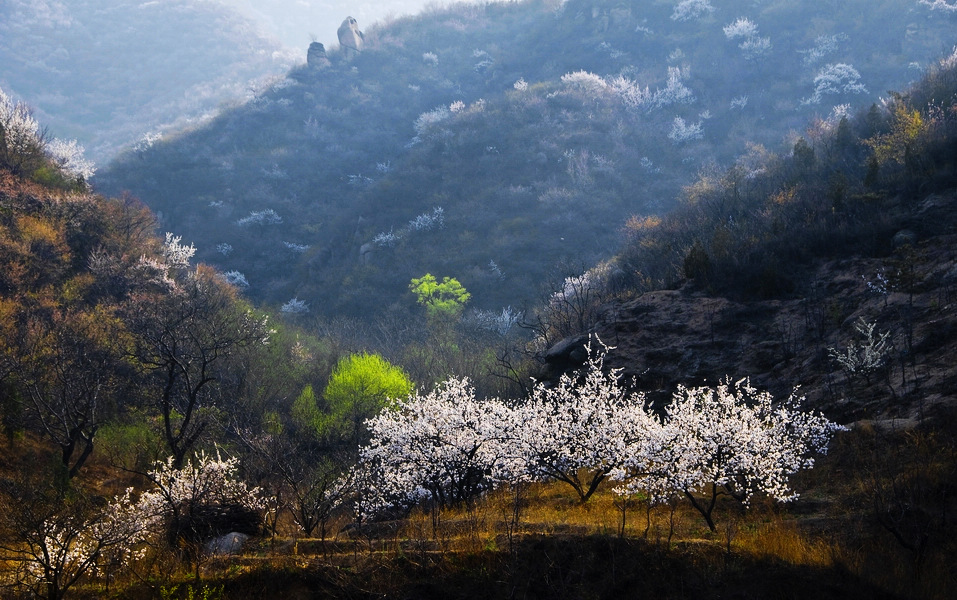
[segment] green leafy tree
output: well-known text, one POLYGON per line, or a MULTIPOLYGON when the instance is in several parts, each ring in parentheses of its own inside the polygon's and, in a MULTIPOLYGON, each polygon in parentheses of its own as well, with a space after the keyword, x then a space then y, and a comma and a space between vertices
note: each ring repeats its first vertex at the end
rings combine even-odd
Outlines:
POLYGON ((419 278, 413 278, 410 283, 410 290, 416 295, 418 303, 425 306, 430 319, 456 318, 461 315, 465 304, 470 300, 471 296, 456 278, 444 277, 440 283, 433 275, 428 273, 419 278))
MULTIPOLYGON (((351 355, 338 362, 323 393, 328 410, 319 421, 318 431, 321 437, 333 443, 358 443, 364 432, 364 421, 392 404, 393 399, 407 397, 412 391, 414 385, 402 369, 393 365, 376 354, 360 353, 351 355)), ((305 398, 301 404, 308 404, 305 398)))

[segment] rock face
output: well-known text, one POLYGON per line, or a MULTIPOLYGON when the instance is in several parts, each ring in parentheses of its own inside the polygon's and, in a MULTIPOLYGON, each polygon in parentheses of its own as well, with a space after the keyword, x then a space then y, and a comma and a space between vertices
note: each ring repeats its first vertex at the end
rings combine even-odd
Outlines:
POLYGON ((357 53, 361 51, 364 37, 362 33, 358 28, 357 21, 351 16, 346 18, 337 30, 338 39, 341 47, 345 52, 357 53))
MULTIPOLYGON (((957 352, 957 256, 957 194, 946 199, 930 198, 923 203, 907 236, 886 231, 887 239, 905 237, 914 251, 886 256, 851 256, 821 262, 812 270, 801 293, 772 301, 711 296, 690 284, 680 289, 649 292, 616 306, 593 330, 611 348, 604 364, 624 370, 625 381, 634 382, 658 406, 668 401, 677 385, 715 385, 725 378, 750 377, 752 384, 785 399, 797 384, 807 399, 806 407, 824 410, 829 417, 848 422, 864 419, 913 418, 922 411, 930 415, 937 406, 957 406, 957 372, 953 358, 957 352), (862 320, 874 324, 878 333, 889 332, 893 347, 886 355, 884 365, 867 378, 847 372, 833 357, 831 349, 843 352, 866 343, 855 327, 862 320), (882 293, 872 285, 878 273, 895 273, 900 263, 911 264, 916 283, 906 290, 892 284, 882 293)), ((576 368, 582 357, 583 337, 579 336, 557 343, 544 358, 555 371, 576 368)))
POLYGON ((232 532, 225 535, 211 539, 207 543, 205 549, 208 554, 220 556, 239 554, 242 550, 243 546, 250 537, 249 535, 238 532, 232 532))
POLYGON ((330 64, 326 56, 326 52, 323 44, 318 42, 312 42, 309 47, 307 53, 307 64, 309 68, 316 70, 324 68, 330 64))

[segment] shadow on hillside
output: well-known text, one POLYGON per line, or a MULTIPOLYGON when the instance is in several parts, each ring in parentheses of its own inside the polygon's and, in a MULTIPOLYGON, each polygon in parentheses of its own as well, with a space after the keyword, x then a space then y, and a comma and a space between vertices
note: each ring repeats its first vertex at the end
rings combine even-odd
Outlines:
POLYGON ((861 581, 839 566, 827 568, 787 564, 777 561, 725 553, 724 548, 710 542, 685 542, 669 548, 641 540, 601 536, 530 536, 515 545, 513 554, 505 550, 487 550, 474 553, 358 555, 355 564, 348 567, 303 562, 261 567, 225 582, 225 598, 393 598, 440 599, 519 598, 534 599, 585 598, 775 598, 892 598, 896 597, 861 581))

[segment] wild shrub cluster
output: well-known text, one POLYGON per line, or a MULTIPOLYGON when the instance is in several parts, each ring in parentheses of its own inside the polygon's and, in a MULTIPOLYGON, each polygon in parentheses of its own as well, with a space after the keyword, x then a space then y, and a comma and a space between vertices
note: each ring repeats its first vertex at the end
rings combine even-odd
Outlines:
POLYGON ((957 179, 954 145, 957 138, 957 63, 951 54, 929 70, 927 76, 905 93, 898 93, 853 115, 841 110, 816 123, 794 142, 788 154, 775 154, 756 144, 728 170, 706 169, 682 193, 680 205, 672 212, 660 217, 633 217, 624 228, 629 240, 617 260, 631 288, 641 290, 669 287, 688 279, 713 292, 748 297, 780 297, 799 292, 811 260, 857 253, 890 254, 893 236, 919 207, 919 201, 932 193, 952 187, 957 179))

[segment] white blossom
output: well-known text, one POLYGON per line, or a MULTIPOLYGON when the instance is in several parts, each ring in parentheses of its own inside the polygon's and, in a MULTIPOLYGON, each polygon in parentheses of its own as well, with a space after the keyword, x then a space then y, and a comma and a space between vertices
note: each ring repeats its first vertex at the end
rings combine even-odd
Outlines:
POLYGON ((703 125, 701 121, 695 124, 688 124, 680 117, 675 117, 672 125, 672 129, 668 137, 673 140, 676 144, 679 144, 700 139, 703 137, 703 125))
POLYGON ((298 253, 302 253, 308 250, 310 246, 309 245, 301 244, 296 243, 287 241, 283 241, 283 246, 288 249, 294 252, 298 253))
POLYGON ((273 209, 265 209, 258 211, 253 211, 248 215, 236 221, 236 225, 243 226, 260 225, 258 226, 281 224, 283 221, 282 217, 273 209))
POLYGON ((244 274, 236 270, 230 270, 232 271, 227 271, 222 274, 224 280, 231 285, 235 286, 235 287, 244 289, 249 287, 249 283, 244 274))
POLYGON ((207 518, 209 507, 229 507, 244 511, 250 516, 265 513, 266 505, 259 488, 250 488, 237 477, 238 458, 222 459, 218 452, 215 457, 201 452, 196 454, 191 462, 182 467, 175 467, 173 457, 156 463, 148 475, 154 486, 134 499, 132 488, 115 498, 109 507, 110 518, 106 525, 128 532, 128 541, 125 547, 127 561, 135 556, 134 547, 142 541, 151 537, 157 538, 168 535, 171 527, 177 526, 176 520, 207 518))
POLYGON ((193 244, 186 246, 180 243, 182 238, 181 236, 174 236, 171 232, 166 232, 163 250, 163 258, 166 266, 170 268, 175 268, 184 269, 189 267, 191 258, 195 255, 196 249, 193 244))
POLYGON ((957 12, 957 2, 949 3, 945 0, 919 0, 917 4, 928 6, 932 10, 940 10, 944 12, 957 12))
POLYGON ((709 14, 715 11, 709 0, 681 0, 675 7, 671 16, 671 20, 678 21, 696 20, 705 14, 709 14))
POLYGON ((604 359, 607 349, 597 340, 585 346, 589 357, 580 373, 563 375, 555 386, 536 384, 528 402, 517 409, 521 424, 518 443, 530 474, 534 479, 551 479, 565 482, 573 487, 583 502, 587 500, 605 478, 612 472, 622 469, 626 462, 644 451, 636 448, 658 424, 657 419, 646 409, 643 394, 628 394, 620 384, 620 369, 604 370, 604 359))
POLYGON ((562 83, 568 88, 583 92, 593 97, 604 91, 608 86, 601 76, 582 70, 566 74, 561 77, 562 83))
POLYGON ((742 38, 744 39, 738 46, 743 52, 746 59, 752 60, 766 53, 771 47, 771 42, 769 37, 758 37, 758 29, 756 24, 752 21, 746 18, 739 18, 734 22, 724 27, 723 30, 728 40, 742 38))
POLYGON ((94 162, 85 158, 83 146, 75 140, 66 141, 55 138, 47 147, 47 153, 56 165, 67 175, 85 180, 89 180, 94 174, 96 170, 94 162))
POLYGON ((420 136, 424 135, 428 130, 451 116, 451 112, 446 106, 440 106, 430 111, 420 114, 414 124, 415 131, 420 136))
POLYGON ((863 339, 858 343, 851 343, 842 351, 832 347, 828 349, 830 357, 834 360, 850 375, 859 375, 867 378, 873 373, 879 370, 885 363, 886 357, 890 350, 889 331, 875 334, 876 323, 869 323, 861 317, 855 324, 855 330, 863 339))
POLYGON ((814 91, 812 95, 801 102, 805 104, 815 104, 820 103, 824 95, 858 94, 867 92, 866 87, 860 83, 860 73, 851 65, 843 63, 829 64, 822 68, 814 78, 814 91))
POLYGON ((724 27, 723 30, 728 39, 745 38, 749 38, 755 36, 757 33, 757 25, 749 19, 743 17, 724 27))
POLYGON ((32 115, 28 106, 21 102, 14 102, 0 87, 0 128, 4 133, 3 142, 5 146, 0 146, 0 150, 10 155, 26 154, 34 150, 39 149, 41 141, 40 125, 32 115))
POLYGON ((294 297, 282 305, 280 309, 281 312, 287 314, 303 314, 308 312, 309 308, 306 302, 294 297))
POLYGON ((429 231, 433 229, 439 229, 443 228, 445 223, 444 218, 444 209, 440 207, 435 207, 431 213, 424 213, 419 215, 410 221, 407 228, 412 232, 429 231))
POLYGON ((815 40, 815 45, 811 49, 799 51, 803 56, 803 63, 809 66, 816 63, 826 56, 833 53, 838 50, 840 43, 846 41, 849 37, 845 34, 842 33, 833 35, 824 35, 818 36, 815 40))
POLYGON ((672 104, 688 104, 695 101, 695 97, 691 90, 682 83, 683 73, 681 67, 668 67, 668 78, 666 87, 656 91, 651 101, 655 108, 660 108, 672 104))
POLYGON ((523 472, 522 464, 509 441, 520 426, 514 420, 513 412, 500 400, 476 400, 474 389, 468 380, 451 378, 426 395, 415 393, 404 399, 397 400, 395 408, 386 410, 366 422, 371 435, 370 443, 360 449, 359 468, 366 482, 363 502, 358 509, 362 517, 394 507, 413 504, 422 498, 429 498, 439 506, 472 501, 500 481, 515 481, 523 472))
POLYGON ((715 387, 679 388, 668 407, 661 428, 649 428, 651 435, 615 477, 624 482, 617 491, 623 494, 646 493, 654 503, 663 501, 677 494, 685 495, 705 518, 711 528, 715 529, 711 513, 719 495, 730 495, 747 505, 754 494, 760 492, 778 501, 792 501, 799 496, 789 485, 789 476, 814 466, 814 455, 826 453, 827 446, 834 433, 845 429, 820 415, 799 410, 803 398, 792 394, 785 402, 775 403, 769 393, 756 391, 745 378, 735 383, 726 381, 715 387))

